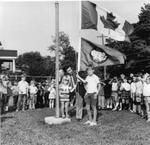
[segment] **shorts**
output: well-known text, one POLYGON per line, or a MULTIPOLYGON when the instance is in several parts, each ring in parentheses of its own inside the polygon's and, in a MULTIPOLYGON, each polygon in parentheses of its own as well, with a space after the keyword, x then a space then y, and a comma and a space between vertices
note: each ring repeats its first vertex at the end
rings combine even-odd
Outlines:
POLYGON ((111 96, 114 102, 115 100, 115 102, 119 101, 118 94, 118 92, 116 91, 112 91, 111 96))
POLYGON ((137 104, 141 104, 142 98, 142 94, 136 94, 136 102, 137 104))
POLYGON ((85 102, 87 105, 96 106, 97 104, 97 99, 96 95, 95 97, 96 93, 87 93, 85 96, 85 102))

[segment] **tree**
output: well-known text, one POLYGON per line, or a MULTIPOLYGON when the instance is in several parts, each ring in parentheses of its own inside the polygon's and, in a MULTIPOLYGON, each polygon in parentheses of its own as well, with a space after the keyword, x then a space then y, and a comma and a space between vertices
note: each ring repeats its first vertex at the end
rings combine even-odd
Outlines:
MULTIPOLYGON (((110 42, 106 45, 112 48, 115 48, 122 52, 126 55, 126 60, 125 69, 130 69, 130 71, 135 71, 133 70, 139 71, 143 69, 147 69, 146 66, 150 66, 150 46, 149 48, 150 42, 150 4, 145 4, 144 7, 141 7, 141 11, 139 15, 139 20, 137 23, 133 24, 134 28, 134 31, 130 36, 131 43, 125 42, 117 42, 119 41, 110 42)), ((112 68, 111 70, 113 70, 112 68)))
MULTIPOLYGON (((70 44, 69 36, 63 32, 59 32, 59 44, 60 52, 59 50, 60 62, 60 67, 64 68, 64 69, 69 66, 73 67, 73 69, 76 69, 76 65, 77 59, 76 61, 77 51, 76 53, 74 49, 70 44)), ((55 52, 56 47, 55 42, 56 44, 56 40, 54 36, 52 37, 53 39, 53 44, 48 48, 50 52, 51 53, 55 52)))

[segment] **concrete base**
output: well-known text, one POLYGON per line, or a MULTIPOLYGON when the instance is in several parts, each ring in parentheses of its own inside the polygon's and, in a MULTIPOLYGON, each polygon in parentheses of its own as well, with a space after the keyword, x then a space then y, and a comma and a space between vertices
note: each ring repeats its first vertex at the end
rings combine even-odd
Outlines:
POLYGON ((50 124, 48 125, 56 124, 60 124, 67 123, 71 122, 71 119, 69 118, 57 118, 53 116, 49 116, 51 117, 45 117, 44 119, 45 123, 50 124))

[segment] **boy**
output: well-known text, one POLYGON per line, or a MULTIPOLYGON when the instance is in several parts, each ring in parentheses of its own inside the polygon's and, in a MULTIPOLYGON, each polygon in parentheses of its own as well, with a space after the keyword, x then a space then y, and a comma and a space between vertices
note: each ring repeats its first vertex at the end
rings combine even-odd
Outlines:
POLYGON ((22 109, 22 111, 24 111, 26 106, 25 107, 26 103, 28 94, 28 91, 29 87, 27 81, 26 83, 26 79, 25 75, 22 75, 21 77, 21 81, 19 81, 18 86, 19 91, 19 95, 17 105, 17 110, 15 111, 19 111, 20 109, 21 104, 23 104, 22 109))
POLYGON ((89 119, 86 123, 85 121, 85 124, 90 124, 90 126, 94 126, 97 125, 96 118, 97 120, 97 107, 96 109, 97 101, 97 97, 99 89, 99 78, 94 74, 94 70, 92 66, 93 65, 89 65, 87 69, 88 76, 87 76, 85 80, 84 80, 79 76, 77 76, 82 82, 86 84, 86 92, 87 90, 85 97, 86 107, 88 114, 89 119), (94 115, 93 113, 93 120, 92 118, 91 109, 90 111, 90 106, 92 107, 94 115))
POLYGON ((18 97, 19 94, 18 83, 19 82, 15 81, 13 86, 11 87, 13 99, 14 99, 14 106, 16 109, 17 105, 18 97))
POLYGON ((29 105, 29 109, 35 109, 35 107, 37 100, 37 92, 38 90, 36 86, 35 85, 35 81, 33 80, 31 80, 29 88, 30 96, 29 105))

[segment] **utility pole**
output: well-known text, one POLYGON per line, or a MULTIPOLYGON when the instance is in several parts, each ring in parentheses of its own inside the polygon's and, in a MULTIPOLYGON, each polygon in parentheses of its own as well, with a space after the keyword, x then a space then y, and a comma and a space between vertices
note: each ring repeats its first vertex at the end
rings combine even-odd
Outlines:
MULTIPOLYGON (((104 36, 104 34, 100 35, 102 36, 97 36, 100 37, 102 40, 102 46, 106 47, 105 46, 104 38, 108 37, 109 36, 104 36)), ((107 66, 104 66, 104 78, 106 81, 107 70, 107 66)))
POLYGON ((59 102, 59 3, 57 2, 55 2, 55 28, 56 42, 56 49, 55 53, 56 59, 56 66, 55 70, 56 74, 55 72, 56 76, 56 118, 59 118, 60 117, 59 102))

